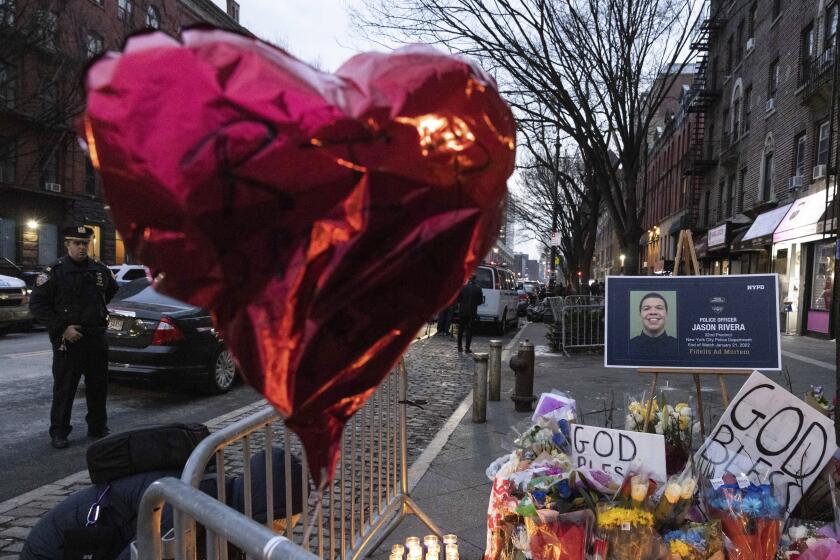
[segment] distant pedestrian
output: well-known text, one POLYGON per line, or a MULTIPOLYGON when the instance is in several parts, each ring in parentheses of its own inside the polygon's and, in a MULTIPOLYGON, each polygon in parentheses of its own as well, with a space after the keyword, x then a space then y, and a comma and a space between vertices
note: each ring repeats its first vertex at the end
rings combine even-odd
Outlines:
POLYGON ((459 352, 463 351, 462 340, 465 336, 466 353, 472 353, 470 348, 474 321, 477 315, 477 309, 484 301, 483 290, 476 284, 476 276, 473 274, 468 282, 462 289, 458 300, 459 306, 459 326, 457 342, 457 348, 459 352))
POLYGON ((454 304, 441 310, 438 314, 437 329, 436 336, 452 336, 450 331, 454 309, 454 304))
POLYGON ((107 304, 117 291, 117 284, 111 271, 103 264, 88 257, 88 247, 94 231, 90 228, 80 226, 63 230, 67 254, 37 277, 29 307, 36 320, 47 326, 53 351, 53 395, 49 431, 52 446, 60 450, 69 447, 68 436, 72 429, 70 422, 73 403, 81 375, 85 375, 85 391, 87 403, 86 419, 89 437, 100 438, 109 434, 106 409, 108 350, 105 334, 107 323, 107 304))

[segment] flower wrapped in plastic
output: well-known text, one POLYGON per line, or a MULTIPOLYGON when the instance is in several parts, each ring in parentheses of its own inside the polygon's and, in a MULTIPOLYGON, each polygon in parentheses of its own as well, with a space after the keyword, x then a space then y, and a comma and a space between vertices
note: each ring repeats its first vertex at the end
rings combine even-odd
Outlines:
POLYGON ((837 536, 832 528, 824 523, 815 521, 795 519, 789 519, 787 529, 781 536, 778 556, 779 560, 840 560, 840 544, 837 540, 837 536))
POLYGON ((666 445, 666 470, 669 475, 678 474, 683 470, 691 453, 692 439, 694 428, 694 411, 689 402, 677 402, 673 405, 669 403, 666 393, 662 392, 653 401, 642 399, 628 398, 624 429, 630 431, 653 433, 664 436, 666 445))
POLYGON ((715 521, 710 523, 700 524, 689 524, 679 529, 667 532, 664 536, 664 541, 669 553, 669 560, 724 560, 725 556, 722 536, 719 522, 715 521))
POLYGON ((832 417, 834 411, 831 404, 825 395, 824 387, 820 386, 814 386, 812 385, 809 391, 805 394, 804 398, 805 402, 826 416, 832 417))
POLYGON ((562 514, 552 510, 544 510, 537 518, 529 517, 525 519, 529 540, 529 547, 532 560, 584 560, 594 524, 594 514, 589 510, 578 511, 562 514))
POLYGON ((659 557, 662 545, 662 541, 655 529, 651 502, 651 498, 657 486, 645 473, 631 473, 626 476, 623 484, 613 502, 599 505, 597 519, 598 535, 594 546, 595 556, 598 560, 645 560, 659 557))
POLYGON ((683 522, 688 508, 692 505, 697 487, 697 482, 693 467, 690 463, 685 468, 682 473, 670 477, 659 497, 654 513, 655 522, 659 528, 675 528, 683 522))
POLYGON ((729 560, 771 560, 775 558, 780 539, 782 520, 782 507, 774 495, 772 486, 766 483, 758 484, 751 481, 745 476, 736 477, 728 472, 723 478, 711 481, 705 493, 706 510, 710 518, 720 520, 724 533, 732 541, 728 556, 729 560))

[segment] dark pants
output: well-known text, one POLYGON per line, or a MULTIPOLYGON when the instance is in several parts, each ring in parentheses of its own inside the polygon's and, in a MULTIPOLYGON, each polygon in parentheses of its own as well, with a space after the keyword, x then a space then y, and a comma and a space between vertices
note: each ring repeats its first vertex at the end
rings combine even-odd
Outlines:
POLYGON ((457 346, 460 350, 462 347, 462 338, 466 336, 466 349, 470 350, 471 341, 472 339, 474 319, 473 317, 459 317, 459 324, 457 346))
POLYGON ((49 431, 50 435, 67 437, 72 430, 70 423, 73 403, 81 375, 85 375, 85 392, 87 404, 86 421, 90 432, 102 432, 107 426, 106 402, 107 390, 108 347, 103 335, 87 335, 75 343, 66 343, 66 350, 60 350, 58 343, 53 346, 53 398, 50 418, 51 422, 49 431))
POLYGON ((438 316, 437 329, 437 333, 442 334, 448 334, 452 323, 453 307, 449 306, 439 312, 438 316))

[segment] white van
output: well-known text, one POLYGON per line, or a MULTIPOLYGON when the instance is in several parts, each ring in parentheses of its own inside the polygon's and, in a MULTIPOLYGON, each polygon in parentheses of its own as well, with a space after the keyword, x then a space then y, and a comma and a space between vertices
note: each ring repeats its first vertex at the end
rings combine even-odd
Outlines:
POLYGON ((493 322, 495 332, 501 334, 518 324, 516 282, 512 272, 504 268, 488 265, 480 265, 475 271, 477 283, 482 289, 484 297, 484 303, 478 307, 478 320, 483 323, 488 322, 493 322))

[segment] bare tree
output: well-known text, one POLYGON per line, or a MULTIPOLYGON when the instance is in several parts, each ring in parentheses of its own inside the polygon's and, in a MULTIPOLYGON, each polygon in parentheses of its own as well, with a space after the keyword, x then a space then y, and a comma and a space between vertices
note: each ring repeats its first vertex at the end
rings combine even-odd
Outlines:
POLYGON ((637 268, 644 207, 643 157, 647 132, 655 113, 685 63, 680 63, 689 40, 700 0, 368 0, 364 7, 351 14, 355 27, 369 37, 386 42, 430 42, 478 59, 498 80, 502 92, 520 119, 544 119, 577 145, 618 231, 628 270, 637 268))

